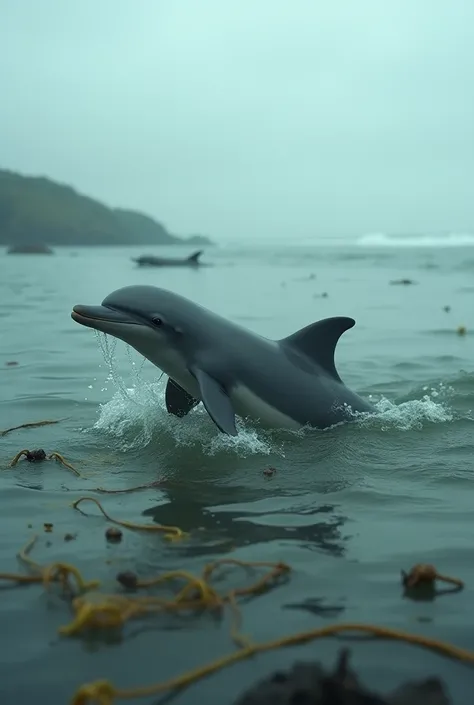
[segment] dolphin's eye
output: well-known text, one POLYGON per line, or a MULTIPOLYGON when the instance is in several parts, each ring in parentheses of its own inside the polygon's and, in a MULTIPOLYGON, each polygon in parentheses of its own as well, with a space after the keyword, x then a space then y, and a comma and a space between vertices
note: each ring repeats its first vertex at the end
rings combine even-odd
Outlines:
POLYGON ((162 319, 160 317, 156 317, 156 316, 151 319, 153 324, 158 327, 162 325, 163 323, 162 319))

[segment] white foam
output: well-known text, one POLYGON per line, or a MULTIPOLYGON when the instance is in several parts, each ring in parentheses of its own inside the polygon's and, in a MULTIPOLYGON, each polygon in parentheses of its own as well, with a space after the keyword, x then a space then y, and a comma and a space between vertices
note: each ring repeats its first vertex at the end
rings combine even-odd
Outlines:
POLYGON ((117 390, 110 401, 99 406, 99 417, 91 430, 103 432, 114 437, 122 450, 130 450, 146 446, 157 439, 184 447, 198 445, 208 455, 214 455, 220 452, 230 451, 242 457, 254 454, 267 454, 279 452, 272 440, 270 433, 260 433, 255 429, 237 419, 238 436, 232 437, 216 432, 215 426, 205 410, 201 407, 197 407, 184 418, 177 418, 167 412, 165 404, 165 389, 166 381, 162 373, 156 382, 148 383, 141 374, 144 358, 140 359, 139 365, 134 359, 137 354, 131 347, 126 347, 127 355, 131 365, 133 380, 131 386, 125 382, 117 367, 116 346, 117 340, 102 333, 96 333, 100 348, 109 371, 106 383, 112 383, 117 390))
POLYGON ((388 247, 399 248, 422 247, 437 248, 474 246, 474 234, 470 233, 448 233, 440 235, 427 234, 404 236, 391 235, 386 233, 381 232, 379 233, 367 233, 357 239, 356 244, 362 247, 388 247))
POLYGON ((437 387, 429 388, 424 386, 423 391, 428 392, 420 399, 416 399, 396 404, 383 397, 374 403, 377 414, 362 414, 356 415, 358 424, 364 427, 378 428, 383 431, 394 429, 407 431, 422 429, 426 423, 443 423, 453 421, 454 415, 447 403, 447 399, 455 392, 452 388, 440 383, 437 387))
POLYGON ((115 437, 124 451, 146 446, 154 441, 168 441, 181 447, 198 445, 205 454, 214 455, 223 451, 230 451, 242 457, 255 454, 267 454, 279 452, 272 442, 269 434, 261 433, 236 419, 239 433, 235 438, 216 432, 215 426, 205 410, 201 407, 197 407, 184 418, 178 418, 167 413, 164 402, 165 384, 162 380, 155 384, 125 388, 121 385, 110 401, 99 406, 99 420, 93 425, 93 430, 105 432, 115 437))

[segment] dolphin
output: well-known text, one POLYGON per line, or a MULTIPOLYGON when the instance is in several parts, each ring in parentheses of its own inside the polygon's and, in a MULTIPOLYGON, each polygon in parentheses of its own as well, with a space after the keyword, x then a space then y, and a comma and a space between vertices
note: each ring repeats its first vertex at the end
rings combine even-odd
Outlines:
POLYGON ((152 286, 136 285, 119 289, 108 295, 99 306, 75 305, 70 316, 78 323, 123 340, 168 375, 165 399, 168 412, 182 418, 201 401, 219 430, 232 436, 237 435, 235 416, 251 417, 267 427, 297 429, 307 425, 322 429, 351 418, 351 412, 374 412, 373 407, 345 386, 335 367, 334 354, 340 335, 355 325, 354 319, 347 317, 332 317, 315 322, 280 340, 272 340, 256 334, 171 291, 152 286))
POLYGON ((136 262, 139 266, 147 266, 162 267, 175 266, 198 267, 206 266, 198 260, 204 251, 200 250, 195 252, 186 258, 172 258, 158 257, 150 255, 146 255, 136 258, 132 258, 132 261, 136 262))

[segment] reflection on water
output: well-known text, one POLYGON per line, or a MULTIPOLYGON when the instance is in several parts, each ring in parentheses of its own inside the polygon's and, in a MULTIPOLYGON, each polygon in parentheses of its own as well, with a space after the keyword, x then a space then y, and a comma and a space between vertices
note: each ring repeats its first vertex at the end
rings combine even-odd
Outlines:
MULTIPOLYGON (((280 504, 280 509, 258 509, 263 492, 245 490, 241 493, 239 487, 235 493, 240 502, 245 502, 245 506, 208 504, 186 488, 175 486, 164 490, 168 502, 143 510, 143 516, 152 517, 154 522, 164 525, 176 525, 191 534, 191 538, 178 547, 181 555, 193 557, 219 555, 231 552, 241 547, 258 545, 261 552, 265 553, 264 544, 271 543, 291 542, 300 547, 312 551, 322 551, 334 556, 344 555, 348 538, 341 533, 346 519, 334 505, 318 502, 314 504, 303 497, 265 496, 264 501, 268 507, 280 504)), ((218 501, 225 492, 221 490, 213 500, 218 501)), ((210 493, 204 493, 207 501, 210 493)))

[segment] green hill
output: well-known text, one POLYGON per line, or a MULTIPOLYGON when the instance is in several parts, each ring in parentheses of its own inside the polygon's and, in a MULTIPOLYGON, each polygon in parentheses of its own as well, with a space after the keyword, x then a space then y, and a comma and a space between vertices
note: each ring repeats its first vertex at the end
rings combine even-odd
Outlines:
MULTIPOLYGON (((0 245, 10 245, 44 243, 51 245, 102 245, 155 244, 188 244, 187 240, 170 234, 164 226, 149 216, 130 210, 110 208, 96 200, 78 193, 72 187, 58 183, 43 177, 29 177, 5 170, 0 170, 0 245)), ((208 245, 212 243, 206 238, 208 245)))

